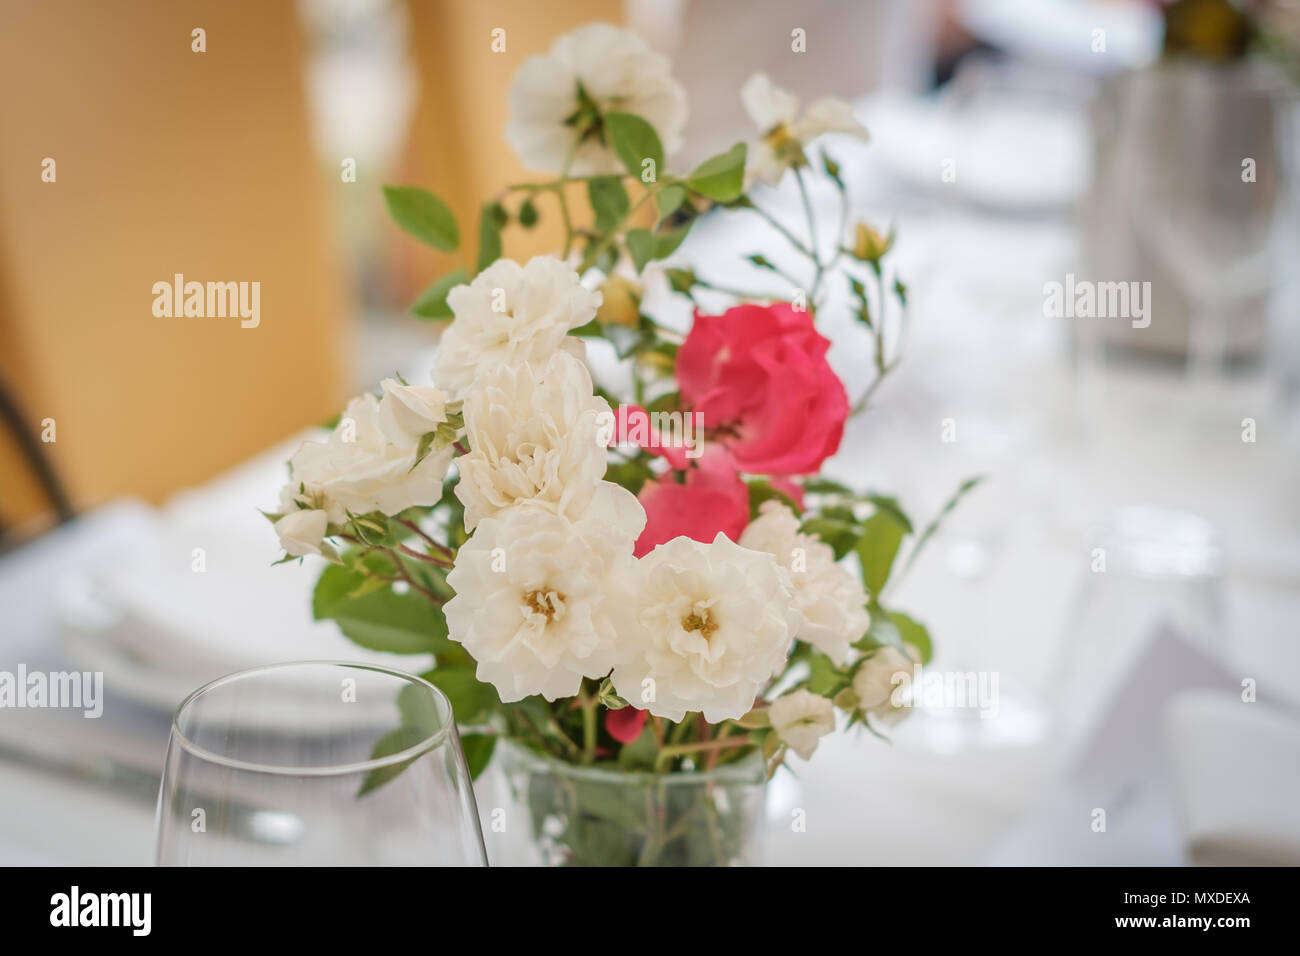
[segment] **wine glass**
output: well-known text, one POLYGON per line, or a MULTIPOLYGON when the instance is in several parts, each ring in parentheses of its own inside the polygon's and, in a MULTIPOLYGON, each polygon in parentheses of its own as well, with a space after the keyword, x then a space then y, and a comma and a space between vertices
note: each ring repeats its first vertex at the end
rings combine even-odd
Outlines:
POLYGON ((181 704, 174 717, 158 803, 156 860, 159 865, 487 865, 474 795, 449 702, 440 690, 420 678, 378 666, 332 661, 313 661, 270 665, 229 675, 200 688, 181 704))
MULTIPOLYGON (((1251 63, 1240 67, 1171 64, 1148 70, 1134 87, 1127 129, 1133 138, 1135 187, 1131 218, 1137 248, 1179 288, 1187 304, 1186 381, 1193 397, 1192 419, 1206 418, 1224 405, 1237 355, 1257 350, 1264 331, 1253 318, 1279 277, 1279 241, 1286 222, 1286 180, 1291 158, 1287 130, 1291 98, 1274 74, 1251 63)), ((1167 309, 1154 320, 1167 325, 1172 319, 1167 309)))

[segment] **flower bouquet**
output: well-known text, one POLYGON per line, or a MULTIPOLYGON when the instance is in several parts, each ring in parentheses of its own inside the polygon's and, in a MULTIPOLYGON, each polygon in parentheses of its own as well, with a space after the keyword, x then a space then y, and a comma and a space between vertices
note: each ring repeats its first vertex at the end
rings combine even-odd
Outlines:
MULTIPOLYGON (((926 628, 883 602, 895 560, 910 537, 914 551, 934 529, 916 530, 894 498, 820 478, 855 404, 825 359, 830 344, 814 326, 827 289, 838 282, 860 322, 876 386, 892 368, 906 304, 906 289, 887 263, 893 237, 849 221, 849 199, 836 161, 811 145, 827 132, 866 138, 846 103, 824 98, 801 110, 793 97, 757 75, 740 92, 758 135, 680 175, 666 166, 684 127, 685 95, 661 58, 626 30, 595 24, 558 39, 548 55, 527 60, 514 81, 506 139, 546 179, 508 186, 481 210, 475 264, 440 277, 412 306, 418 316, 447 319, 430 384, 393 379, 351 401, 327 438, 298 448, 273 521, 288 560, 319 554, 326 560, 312 608, 362 647, 433 659, 424 676, 450 697, 474 775, 497 753, 523 816, 509 822, 546 862, 586 864, 723 864, 753 861, 764 781, 794 754, 806 760, 838 722, 875 732, 904 713, 906 676, 931 654, 926 628), (804 272, 749 255, 755 274, 788 286, 785 298, 713 285, 684 262, 677 249, 698 222, 714 216, 749 217, 782 235, 804 272), (503 229, 531 229, 544 214, 560 217, 564 248, 521 265, 501 256, 503 229), (838 241, 822 250, 808 189, 814 177, 839 192, 838 241), (788 177, 798 186, 807 223, 789 226, 764 209, 762 191, 788 177), (642 306, 656 282, 667 299, 691 300, 694 318, 681 329, 642 306), (584 359, 601 348, 616 381, 597 382, 584 359), (585 204, 568 186, 585 185, 585 204)), ((458 225, 444 202, 418 187, 388 187, 386 203, 401 228, 445 253, 460 246, 458 225)), ((401 727, 375 745, 377 755, 402 748, 401 727)))

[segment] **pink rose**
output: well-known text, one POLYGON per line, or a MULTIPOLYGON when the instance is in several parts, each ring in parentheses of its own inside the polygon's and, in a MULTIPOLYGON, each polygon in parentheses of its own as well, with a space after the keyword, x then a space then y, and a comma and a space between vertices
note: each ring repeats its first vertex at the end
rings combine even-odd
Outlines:
POLYGON ((767 306, 749 304, 733 307, 718 317, 697 313, 691 330, 677 356, 676 373, 685 405, 700 413, 714 440, 724 443, 739 469, 750 473, 773 475, 799 475, 817 472, 823 461, 838 449, 849 407, 845 389, 824 358, 830 343, 815 330, 810 313, 779 303, 767 306))
POLYGON ((734 541, 738 540, 749 520, 749 490, 725 454, 704 454, 695 467, 682 472, 669 471, 656 481, 647 483, 638 496, 647 514, 647 523, 635 546, 635 555, 640 558, 656 546, 680 536, 710 543, 720 531, 734 541))
POLYGON ((664 457, 674 469, 685 469, 688 465, 687 448, 679 444, 666 443, 663 438, 652 426, 651 416, 644 407, 636 405, 619 405, 615 411, 615 429, 611 439, 611 445, 634 445, 642 448, 652 455, 664 457))

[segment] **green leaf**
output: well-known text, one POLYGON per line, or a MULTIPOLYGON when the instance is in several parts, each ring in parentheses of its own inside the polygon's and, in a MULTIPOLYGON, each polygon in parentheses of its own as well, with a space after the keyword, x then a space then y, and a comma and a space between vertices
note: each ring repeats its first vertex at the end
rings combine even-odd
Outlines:
POLYGON ((536 207, 531 199, 525 199, 521 204, 517 213, 517 219, 520 225, 526 229, 530 229, 534 228, 540 218, 536 207))
POLYGON ((863 584, 872 595, 880 594, 889 577, 905 531, 904 527, 886 512, 877 512, 865 521, 856 548, 861 563, 863 584))
POLYGON ((665 274, 669 280, 671 286, 674 291, 683 294, 689 295, 691 290, 698 282, 695 273, 689 269, 670 268, 665 270, 665 274))
POLYGON ((459 234, 456 221, 449 207, 431 192, 417 187, 395 186, 383 186, 383 192, 390 215, 403 230, 425 243, 445 252, 455 251, 459 244, 459 234))
POLYGON ((753 479, 748 482, 749 500, 751 519, 758 517, 760 506, 767 500, 776 499, 787 505, 795 515, 799 515, 801 510, 797 503, 786 493, 774 487, 766 479, 753 479))
POLYGON ((801 530, 805 533, 814 535, 832 547, 836 561, 840 559, 853 549, 858 542, 860 531, 858 527, 848 522, 831 518, 813 517, 803 522, 801 530))
POLYGON ((632 742, 621 747, 618 754, 618 764, 623 770, 632 771, 642 770, 647 771, 654 769, 659 753, 658 744, 650 727, 647 723, 638 737, 632 742))
POLYGON ((642 180, 643 163, 647 158, 653 161, 654 174, 657 178, 664 165, 664 152, 659 136, 651 124, 636 114, 620 112, 609 112, 604 117, 605 134, 615 153, 629 174, 642 180))
POLYGON ((453 313, 447 304, 447 296, 451 289, 470 281, 465 269, 459 268, 435 281, 420 294, 410 308, 412 314, 425 318, 451 318, 453 313))
POLYGON ((686 197, 686 189, 680 185, 672 184, 663 188, 655 197, 659 219, 662 220, 673 214, 679 208, 686 197))
POLYGON ((653 473, 647 464, 639 460, 625 462, 615 462, 608 465, 604 479, 617 483, 634 494, 639 494, 646 482, 653 478, 653 473))
POLYGON ((316 585, 312 605, 313 617, 318 620, 334 620, 344 635, 362 647, 399 654, 415 654, 453 651, 458 647, 447 639, 447 625, 441 610, 413 590, 400 595, 389 586, 363 594, 368 581, 367 576, 333 564, 325 569, 316 585))
POLYGON ((906 307, 907 303, 907 287, 900 279, 896 277, 893 286, 894 291, 902 306, 906 307))
POLYGON ((478 681, 471 666, 457 667, 439 667, 420 675, 439 688, 450 700, 457 723, 465 725, 476 723, 485 718, 487 714, 500 706, 500 700, 492 685, 478 681))
POLYGON ((638 788, 599 783, 576 788, 576 802, 579 813, 593 817, 613 825, 624 834, 633 834, 642 831, 647 823, 644 817, 644 797, 638 788))
POLYGON ((808 661, 809 671, 807 689, 822 696, 832 697, 841 689, 850 683, 850 677, 838 668, 829 656, 818 653, 811 656, 808 661))
POLYGON ((646 229, 640 228, 627 231, 625 243, 629 253, 638 272, 642 271, 647 263, 655 257, 655 237, 646 229))
POLYGON ((679 227, 658 233, 655 238, 654 259, 664 259, 671 255, 681 244, 689 233, 693 222, 688 222, 679 227))
POLYGON ((929 663, 933 651, 931 639, 927 628, 909 616, 900 612, 888 612, 888 616, 897 629, 903 643, 915 646, 921 652, 921 663, 929 663))
POLYGON ((483 206, 480 217, 479 230, 479 245, 476 271, 481 272, 502 256, 502 249, 500 207, 494 203, 488 203, 483 206))
POLYGON ((743 191, 747 146, 743 143, 738 143, 728 151, 706 160, 693 170, 686 180, 688 186, 694 191, 719 202, 730 202, 739 197, 743 191))
POLYGON ((895 498, 877 494, 867 494, 864 499, 874 505, 878 511, 886 514, 904 529, 905 533, 911 534, 914 530, 910 520, 895 498))
POLYGON ((588 198, 595 217, 595 223, 598 231, 607 233, 616 228, 630 208, 628 196, 619 176, 604 176, 588 180, 588 198))
POLYGON ((401 719, 401 726, 405 728, 413 728, 428 736, 436 732, 442 724, 442 718, 433 695, 426 688, 412 683, 404 686, 398 693, 397 704, 401 719))
POLYGON ((736 719, 732 721, 745 729, 753 730, 772 726, 769 711, 764 708, 756 708, 751 710, 741 717, 736 719))
POLYGON ((854 492, 848 487, 832 480, 820 477, 815 477, 804 480, 802 484, 805 491, 818 494, 829 494, 853 496, 854 492))
POLYGON ((823 167, 828 177, 832 179, 840 191, 844 191, 845 186, 841 176, 841 169, 838 163, 827 154, 823 152, 822 157, 823 167))
MULTIPOLYGON (((427 739, 427 734, 415 727, 404 727, 391 731, 380 738, 375 745, 370 755, 371 759, 377 759, 395 754, 419 744, 427 739)), ((418 757, 369 771, 363 781, 356 795, 360 797, 386 784, 404 771, 418 757)))
POLYGON ((487 766, 493 753, 497 740, 497 736, 493 734, 466 734, 461 737, 461 743, 471 780, 476 779, 487 766))

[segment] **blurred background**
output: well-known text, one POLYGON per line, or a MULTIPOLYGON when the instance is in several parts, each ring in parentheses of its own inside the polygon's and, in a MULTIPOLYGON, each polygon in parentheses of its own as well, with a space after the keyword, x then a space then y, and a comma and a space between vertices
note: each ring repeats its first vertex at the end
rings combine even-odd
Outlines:
MULTIPOLYGON (((737 98, 745 78, 760 70, 804 99, 831 94, 853 102, 872 142, 829 142, 854 198, 854 217, 898 232, 896 260, 911 297, 903 363, 849 430, 829 475, 892 491, 923 521, 971 474, 988 476, 949 519, 893 599, 930 625, 941 669, 998 675, 998 716, 930 707, 900 727, 892 746, 867 736, 828 738, 814 762, 772 785, 768 857, 782 863, 1071 863, 1300 862, 1300 690, 1300 268, 1300 2, 1106 0, 554 0, 399 0, 6 2, 0 5, 0 668, 104 671, 106 716, 0 709, 0 862, 146 863, 152 855, 152 809, 170 712, 190 689, 231 669, 277 660, 357 656, 359 651, 309 614, 313 566, 269 568, 279 548, 256 508, 272 505, 293 445, 352 395, 394 372, 426 381, 439 328, 406 312, 412 298, 449 265, 389 224, 379 185, 417 183, 449 199, 464 228, 504 183, 528 178, 503 142, 507 90, 517 66, 574 27, 595 20, 626 24, 672 60, 692 110, 678 169, 756 135, 737 98), (198 281, 260 281, 260 323, 154 316, 152 286, 179 273, 198 281), (1149 313, 1097 317, 1052 313, 1049 289, 1081 283, 1136 282, 1149 313), (1095 807, 1111 808, 1107 833, 1088 826, 1095 807), (807 832, 790 830, 792 807, 807 810, 807 832)), ((745 280, 743 255, 788 256, 780 236, 720 216, 699 225, 675 256, 726 283, 745 280)), ((851 396, 872 381, 868 335, 835 298, 817 317, 851 396)), ((507 230, 505 254, 516 259, 555 249, 554 232, 507 230)), ((760 198, 776 215, 798 222, 798 193, 774 187, 760 198)), ((837 198, 814 194, 831 224, 837 198)))

